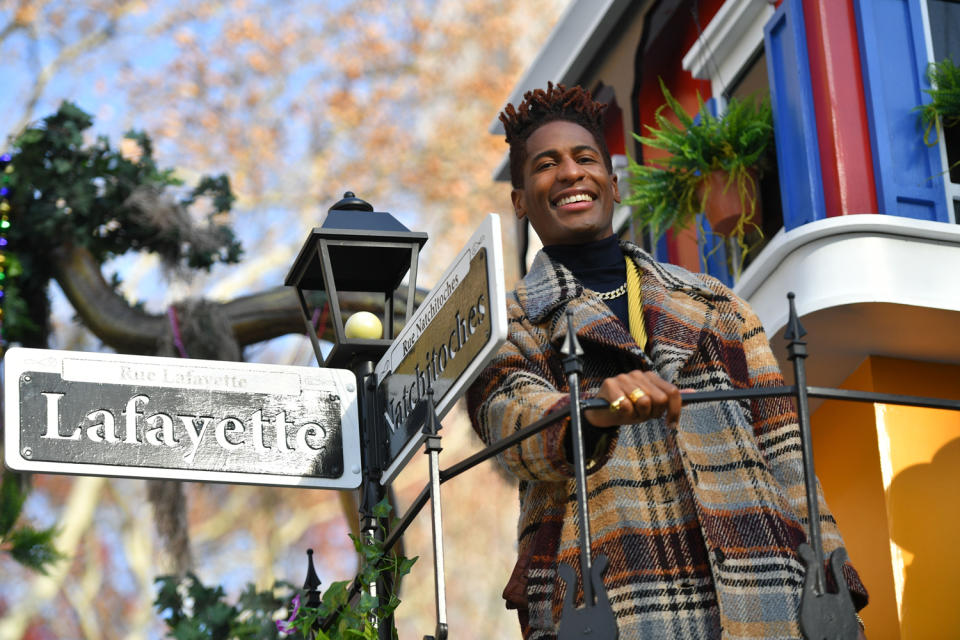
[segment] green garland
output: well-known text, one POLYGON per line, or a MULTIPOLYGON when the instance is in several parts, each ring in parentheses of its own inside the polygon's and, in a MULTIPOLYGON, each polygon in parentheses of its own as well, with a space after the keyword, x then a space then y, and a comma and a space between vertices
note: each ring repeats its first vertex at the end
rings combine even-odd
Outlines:
POLYGON ((243 252, 230 227, 215 220, 218 215, 229 212, 234 199, 227 176, 204 177, 176 201, 170 194, 171 188, 183 185, 171 169, 159 169, 154 161, 152 140, 143 132, 131 131, 124 136, 136 154, 125 154, 112 148, 104 135, 87 145, 82 134, 94 124, 91 116, 70 102, 64 102, 57 111, 13 139, 3 175, 7 223, 3 245, 4 306, 3 339, 31 346, 46 346, 49 306, 45 288, 52 275, 50 255, 55 248, 72 245, 87 248, 99 262, 132 250, 154 252, 170 264, 181 264, 191 268, 208 269, 216 262, 236 263, 243 252), (213 205, 205 228, 199 229, 190 224, 186 209, 201 197, 208 197, 213 205), (158 206, 171 215, 157 215, 158 206))
MULTIPOLYGON (((222 638, 241 640, 270 640, 288 637, 304 638, 308 640, 377 640, 379 633, 372 622, 386 620, 401 602, 395 593, 382 608, 376 598, 370 595, 370 587, 380 579, 389 577, 392 584, 399 584, 399 579, 410 571, 417 558, 409 559, 386 551, 379 540, 363 540, 350 535, 364 565, 357 577, 360 596, 351 599, 351 581, 333 582, 322 596, 318 607, 308 607, 309 594, 303 590, 295 591, 289 583, 278 582, 269 590, 259 592, 249 583, 235 605, 227 603, 223 587, 205 587, 194 574, 188 574, 182 579, 176 576, 163 576, 156 579, 158 589, 154 604, 167 625, 168 637, 178 640, 216 640, 222 638), (322 621, 329 622, 329 630, 325 632, 319 629, 322 621), (284 616, 278 616, 277 611, 285 611, 284 616)), ((389 517, 392 509, 388 500, 384 499, 374 507, 374 515, 381 521, 389 517)))
MULTIPOLYGON (((383 541, 378 539, 363 539, 349 534, 361 559, 362 567, 355 579, 357 589, 350 589, 355 585, 350 581, 333 582, 322 595, 319 607, 297 606, 287 621, 277 625, 289 631, 298 631, 308 640, 377 640, 380 636, 374 622, 381 623, 389 619, 401 602, 396 593, 391 593, 388 601, 382 605, 370 592, 373 585, 386 578, 390 584, 399 585, 401 578, 409 573, 418 558, 406 558, 385 549, 383 541), (326 631, 319 630, 322 621, 330 628, 326 631), (351 591, 357 591, 360 595, 351 598, 351 591)), ((392 509, 388 498, 384 498, 381 502, 374 506, 373 515, 381 523, 389 519, 392 509)), ((380 532, 386 538, 386 529, 381 525, 380 532)), ((396 629, 392 628, 393 639, 397 639, 396 629)), ((400 523, 395 519, 391 526, 395 526, 400 523)))
POLYGON ((158 591, 154 604, 167 626, 168 637, 180 640, 216 640, 229 638, 239 640, 278 640, 280 636, 273 615, 287 604, 283 595, 295 591, 291 585, 278 581, 271 590, 259 591, 249 583, 234 605, 226 601, 223 586, 206 586, 191 572, 184 577, 162 576, 157 578, 158 591))
POLYGON ((20 515, 29 490, 27 476, 8 471, 3 471, 0 483, 0 550, 7 552, 17 562, 33 570, 46 574, 50 566, 63 557, 56 549, 53 543, 56 531, 53 527, 39 530, 26 525, 14 527, 20 515))

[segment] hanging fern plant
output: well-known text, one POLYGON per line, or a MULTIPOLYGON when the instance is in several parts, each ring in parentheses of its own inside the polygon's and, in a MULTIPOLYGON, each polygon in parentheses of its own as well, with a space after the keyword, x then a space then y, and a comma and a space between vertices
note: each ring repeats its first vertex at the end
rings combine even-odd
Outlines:
POLYGON ((684 229, 696 220, 697 214, 708 211, 712 196, 730 195, 737 205, 735 216, 719 223, 711 220, 713 231, 718 234, 733 237, 741 248, 741 263, 730 267, 736 272, 742 271, 742 262, 749 249, 744 237, 752 230, 759 231, 757 194, 759 178, 768 167, 773 145, 773 120, 769 98, 760 99, 730 100, 721 118, 711 114, 698 94, 699 115, 696 119, 688 113, 660 80, 665 102, 655 113, 656 127, 647 127, 647 136, 634 134, 634 138, 646 146, 668 152, 667 157, 642 165, 630 158, 628 167, 630 192, 624 203, 635 206, 635 219, 657 238, 669 229, 684 229))

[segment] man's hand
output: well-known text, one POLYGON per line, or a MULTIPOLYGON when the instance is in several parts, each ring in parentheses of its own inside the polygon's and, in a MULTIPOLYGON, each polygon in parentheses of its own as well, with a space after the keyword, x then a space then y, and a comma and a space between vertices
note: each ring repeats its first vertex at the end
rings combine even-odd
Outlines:
POLYGON ((635 370, 605 379, 596 397, 609 401, 611 406, 607 409, 590 409, 584 412, 587 419, 595 427, 606 427, 641 422, 651 418, 665 416, 668 424, 673 426, 678 421, 682 403, 679 389, 672 384, 665 381, 654 372, 635 370))

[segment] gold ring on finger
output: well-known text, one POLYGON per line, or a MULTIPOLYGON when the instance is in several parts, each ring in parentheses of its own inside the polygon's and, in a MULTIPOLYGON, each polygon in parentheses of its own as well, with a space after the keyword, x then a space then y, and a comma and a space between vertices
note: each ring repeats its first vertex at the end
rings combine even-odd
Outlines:
POLYGON ((609 410, 614 413, 619 412, 621 407, 621 403, 626 399, 626 396, 622 395, 610 402, 609 406, 609 410))
POLYGON ((647 395, 642 389, 636 388, 630 393, 628 397, 632 404, 636 404, 640 400, 647 395))

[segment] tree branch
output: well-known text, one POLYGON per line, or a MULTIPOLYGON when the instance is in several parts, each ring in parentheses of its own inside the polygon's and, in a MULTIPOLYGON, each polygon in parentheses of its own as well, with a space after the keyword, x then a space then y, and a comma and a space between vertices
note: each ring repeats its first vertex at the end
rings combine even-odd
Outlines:
POLYGON ((161 316, 147 313, 133 308, 106 282, 94 257, 85 249, 65 244, 52 252, 54 277, 86 327, 106 344, 120 352, 136 354, 151 354, 155 352, 157 340, 166 329, 166 319, 161 316))
MULTIPOLYGON (((102 341, 119 352, 148 355, 155 353, 157 341, 168 328, 168 319, 164 316, 135 309, 106 282, 94 257, 85 248, 63 245, 52 252, 54 277, 85 326, 102 341)), ((290 287, 276 287, 259 293, 243 296, 221 304, 236 340, 241 347, 292 333, 305 334, 304 323, 295 291, 290 287)), ((352 294, 341 299, 341 307, 346 311, 368 310, 377 313, 383 310, 383 301, 376 294, 352 294)), ((395 322, 402 322, 405 312, 405 295, 399 295, 395 311, 395 322)), ((327 324, 322 338, 333 340, 333 329, 327 324)), ((424 293, 417 291, 417 302, 423 301, 424 293)), ((322 298, 313 300, 322 304, 322 298)))
POLYGON ((4 40, 20 28, 22 26, 16 21, 11 19, 0 31, 0 44, 2 44, 4 40))
POLYGON ((105 480, 99 477, 79 477, 72 486, 68 500, 59 520, 58 527, 61 531, 54 541, 57 548, 66 557, 52 566, 48 575, 38 575, 34 577, 26 595, 17 606, 10 609, 5 617, 0 620, 0 638, 18 639, 22 638, 30 621, 47 601, 54 597, 61 587, 71 565, 82 537, 91 525, 105 480))
POLYGON ((35 80, 19 123, 11 131, 18 132, 25 128, 31 120, 34 109, 42 96, 47 85, 60 68, 88 51, 93 49, 109 39, 116 33, 118 21, 121 17, 135 8, 136 2, 126 2, 110 12, 107 22, 102 28, 87 34, 77 41, 62 48, 54 59, 42 69, 35 80))

